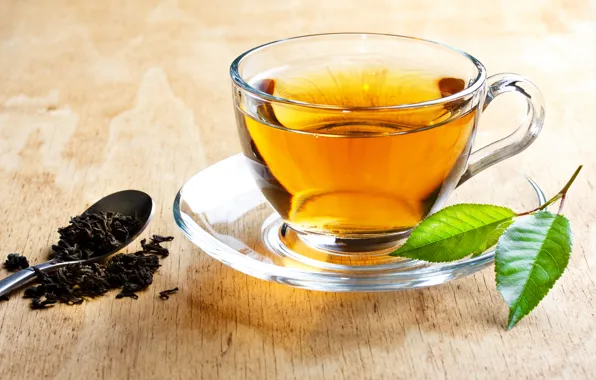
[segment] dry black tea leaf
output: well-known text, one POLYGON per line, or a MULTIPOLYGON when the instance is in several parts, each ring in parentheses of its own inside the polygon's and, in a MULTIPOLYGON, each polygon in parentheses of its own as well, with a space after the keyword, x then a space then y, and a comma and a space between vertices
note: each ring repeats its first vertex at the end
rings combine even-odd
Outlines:
POLYGON ((152 235, 151 242, 147 242, 146 239, 142 239, 140 243, 141 243, 144 252, 149 253, 153 253, 165 257, 169 255, 169 249, 165 248, 160 245, 161 242, 171 241, 174 237, 163 237, 156 235, 152 235))
POLYGON ((51 307, 53 307, 56 302, 57 304, 57 299, 47 298, 42 301, 40 298, 34 298, 32 301, 31 306, 30 304, 31 309, 45 309, 51 307))
POLYGON ((163 300, 165 300, 169 299, 169 295, 176 293, 179 289, 180 288, 176 287, 175 288, 167 290, 162 291, 159 293, 159 297, 163 300))
POLYGON ((123 292, 118 293, 115 298, 120 299, 126 297, 132 298, 136 300, 137 298, 138 300, 138 295, 137 295, 134 293, 130 293, 122 291, 123 292))
POLYGON ((29 267, 29 263, 27 258, 17 253, 10 253, 7 257, 4 263, 4 268, 10 271, 16 271, 27 268, 29 267))
POLYGON ((173 240, 175 238, 172 236, 167 236, 153 235, 151 239, 154 243, 158 243, 169 242, 173 240))

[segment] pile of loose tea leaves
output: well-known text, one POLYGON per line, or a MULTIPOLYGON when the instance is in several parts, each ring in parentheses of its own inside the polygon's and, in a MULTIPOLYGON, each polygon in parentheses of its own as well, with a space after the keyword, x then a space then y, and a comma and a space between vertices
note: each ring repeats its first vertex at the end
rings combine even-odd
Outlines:
POLYGON ((59 261, 69 261, 84 260, 99 255, 105 254, 113 251, 119 247, 124 242, 131 238, 134 231, 137 231, 142 222, 136 215, 129 216, 111 212, 89 212, 72 218, 69 225, 58 230, 60 237, 58 244, 52 246, 53 254, 52 258, 59 261))
MULTIPOLYGON (((155 271, 159 268, 159 256, 166 257, 169 253, 168 249, 161 246, 161 242, 170 242, 174 237, 165 237, 154 234, 149 243, 142 242, 143 249, 135 253, 127 254, 117 254, 112 257, 104 264, 97 263, 68 265, 50 273, 43 273, 35 268, 39 285, 26 289, 24 296, 32 299, 31 308, 35 309, 46 308, 58 302, 72 305, 82 303, 86 297, 93 297, 100 296, 112 289, 121 289, 116 298, 130 297, 136 299, 136 292, 140 291, 152 284, 155 271)), ((71 246, 78 247, 76 239, 71 246)), ((79 230, 74 233, 79 234, 79 230)))

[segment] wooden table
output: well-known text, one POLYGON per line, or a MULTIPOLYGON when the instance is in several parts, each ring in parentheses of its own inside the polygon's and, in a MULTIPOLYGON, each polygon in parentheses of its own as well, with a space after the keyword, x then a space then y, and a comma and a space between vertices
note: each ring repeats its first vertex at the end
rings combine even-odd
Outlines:
MULTIPOLYGON (((242 379, 519 378, 596 378, 596 211, 594 207, 595 142, 596 7, 591 1, 391 1, 124 1, 0 1, 0 253, 23 252, 35 262, 43 261, 56 237, 55 229, 99 197, 122 188, 136 188, 149 192, 157 202, 157 213, 149 232, 175 235, 171 257, 164 260, 153 285, 137 299, 114 300, 112 295, 71 307, 60 305, 50 310, 34 311, 18 296, 0 304, 0 378, 5 379, 117 379, 237 378, 242 379), (445 285, 421 290, 374 294, 334 294, 300 290, 247 277, 210 258, 181 236, 172 219, 172 202, 178 188, 195 172, 238 151, 227 66, 235 56, 258 44, 288 36, 329 31, 366 31, 413 35, 438 40, 466 50, 484 62, 490 72, 512 71, 527 75, 544 91, 548 117, 541 137, 527 152, 505 163, 533 176, 549 193, 558 189, 579 163, 587 165, 570 194, 566 209, 575 229, 575 248, 567 272, 535 312, 510 332, 505 332, 506 306, 494 286, 494 274, 490 269, 445 285), (182 291, 164 302, 156 296, 159 291, 177 285, 182 291)), ((504 99, 491 106, 482 122, 481 139, 492 140, 512 130, 514 119, 504 99)))

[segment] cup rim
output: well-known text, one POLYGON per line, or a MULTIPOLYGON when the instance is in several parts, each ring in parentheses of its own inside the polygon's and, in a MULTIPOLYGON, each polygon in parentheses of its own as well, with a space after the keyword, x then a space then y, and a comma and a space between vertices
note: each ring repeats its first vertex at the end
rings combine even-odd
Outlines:
POLYGON ((426 39, 396 34, 380 33, 342 32, 338 33, 326 33, 302 35, 276 40, 257 46, 246 51, 240 55, 231 63, 229 71, 232 79, 234 83, 246 91, 264 100, 297 106, 329 110, 358 111, 397 110, 419 108, 438 105, 455 101, 474 93, 483 86, 486 80, 486 70, 482 63, 470 54, 446 44, 426 39), (478 74, 468 86, 462 90, 448 96, 421 102, 384 106, 350 107, 335 105, 312 103, 305 102, 288 99, 272 95, 253 87, 244 80, 238 71, 239 65, 243 59, 256 52, 271 46, 295 40, 314 37, 337 36, 351 36, 349 35, 358 36, 395 37, 393 38, 412 40, 435 45, 448 49, 463 56, 473 63, 478 70, 478 74))

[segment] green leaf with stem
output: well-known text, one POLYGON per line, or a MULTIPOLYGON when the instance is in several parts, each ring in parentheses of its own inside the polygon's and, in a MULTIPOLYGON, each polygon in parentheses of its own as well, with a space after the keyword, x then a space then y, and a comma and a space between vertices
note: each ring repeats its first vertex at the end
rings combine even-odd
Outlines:
POLYGON ((561 215, 554 214, 548 211, 540 211, 534 214, 526 215, 519 218, 504 232, 498 242, 495 257, 495 267, 497 288, 509 306, 510 310, 508 324, 509 330, 525 316, 536 307, 560 277, 567 266, 571 250, 571 231, 568 219, 561 215))
POLYGON ((537 306, 566 268, 571 251, 572 235, 568 219, 561 215, 568 191, 583 167, 579 166, 562 190, 542 205, 534 209, 517 214, 508 208, 493 205, 463 204, 448 207, 430 216, 421 222, 412 232, 406 243, 389 255, 418 259, 431 262, 441 262, 458 260, 469 255, 478 256, 496 243, 495 266, 497 286, 510 308, 508 327, 510 329, 537 306), (561 201, 557 215, 544 210, 559 200, 561 201))
POLYGON ((495 257, 495 268, 497 288, 509 306, 508 330, 512 328, 524 317, 531 312, 546 295, 563 273, 567 266, 572 248, 572 234, 569 220, 560 214, 569 189, 583 167, 579 166, 565 186, 553 197, 537 209, 523 213, 507 228, 498 241, 495 257), (561 199, 558 215, 544 210, 549 206, 561 199))

